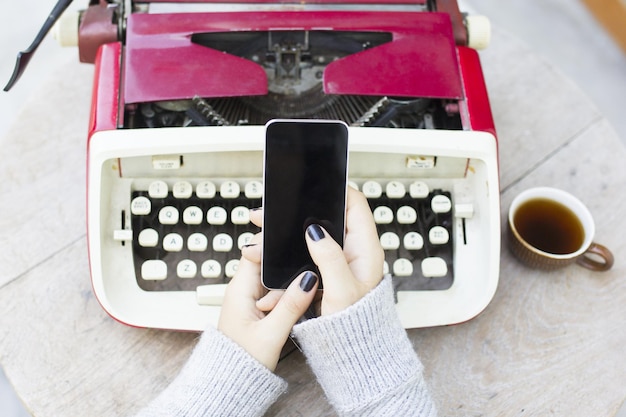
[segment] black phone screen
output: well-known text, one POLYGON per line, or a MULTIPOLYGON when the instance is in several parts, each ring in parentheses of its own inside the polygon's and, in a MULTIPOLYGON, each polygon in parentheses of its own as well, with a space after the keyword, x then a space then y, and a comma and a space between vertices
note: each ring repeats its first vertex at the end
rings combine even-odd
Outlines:
POLYGON ((336 242, 342 245, 344 236, 348 154, 348 130, 344 122, 304 120, 292 121, 270 121, 266 127, 264 167, 262 279, 263 285, 269 289, 283 289, 302 272, 309 270, 319 273, 308 252, 305 240, 305 229, 314 222, 325 228, 336 242))

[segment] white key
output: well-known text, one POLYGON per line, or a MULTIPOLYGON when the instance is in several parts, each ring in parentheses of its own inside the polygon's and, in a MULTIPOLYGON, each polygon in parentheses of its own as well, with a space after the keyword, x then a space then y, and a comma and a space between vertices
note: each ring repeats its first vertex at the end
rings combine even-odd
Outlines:
POLYGON ((403 246, 408 250, 421 250, 424 244, 424 240, 420 233, 416 232, 408 232, 403 239, 403 246))
POLYGON ((234 259, 229 261, 228 261, 225 267, 225 274, 228 278, 232 278, 236 273, 238 269, 239 264, 239 260, 238 259, 234 259))
POLYGON ((154 229, 149 228, 141 231, 138 236, 138 242, 140 246, 145 247, 156 247, 159 241, 159 236, 158 232, 154 229))
POLYGON ((412 198, 426 198, 429 194, 429 189, 428 185, 424 182, 420 181, 416 181, 409 185, 409 193, 412 198))
POLYGON ((400 258, 395 260, 393 264, 393 275, 398 276, 411 276, 413 273, 413 267, 412 263, 408 260, 404 258, 400 258))
POLYGON ((163 242, 163 247, 165 251, 172 252, 178 252, 182 250, 183 246, 183 237, 176 233, 170 233, 164 237, 163 242))
POLYGON ((203 217, 203 210, 196 206, 188 206, 183 212, 183 223, 190 225, 197 225, 202 223, 203 217))
POLYGON ((143 196, 139 196, 134 198, 131 203, 131 213, 134 215, 146 215, 150 214, 151 210, 151 203, 148 198, 143 196))
POLYGON ((245 184, 244 190, 244 194, 246 198, 253 199, 258 199, 262 198, 263 192, 263 184, 259 181, 250 181, 245 184))
POLYGON ((444 259, 437 257, 430 257, 424 259, 421 264, 422 274, 425 277, 431 278, 440 277, 444 277, 447 273, 447 265, 444 259))
POLYGON ((213 237, 212 246, 214 251, 219 252, 228 252, 232 250, 233 244, 233 240, 231 236, 225 233, 220 233, 213 237))
POLYGON ((201 266, 201 274, 203 278, 216 278, 220 277, 221 273, 221 265, 218 261, 214 260, 206 260, 201 266))
POLYGON ((398 209, 396 215, 397 221, 401 224, 414 224, 417 220, 417 214, 416 210, 412 207, 408 206, 403 206, 398 209))
POLYGON ((380 198, 382 194, 382 187, 379 182, 373 181, 366 181, 363 185, 362 190, 363 194, 368 198, 380 198))
POLYGON ((239 197, 240 193, 240 187, 238 183, 234 181, 226 181, 220 185, 220 194, 222 198, 228 199, 235 198, 239 197))
POLYGON ((204 285, 196 287, 196 300, 199 305, 218 306, 222 305, 224 297, 227 284, 212 284, 210 285, 204 285))
POLYGON ((236 225, 244 225, 250 223, 250 211, 247 207, 239 206, 234 208, 231 212, 231 222, 236 225))
POLYGON ((197 266, 194 261, 188 259, 184 259, 179 262, 177 266, 177 276, 180 278, 194 278, 197 273, 197 266))
POLYGON ((204 234, 200 233, 192 233, 188 238, 187 243, 187 247, 190 251, 197 252, 202 252, 206 250, 208 246, 208 239, 204 234))
POLYGON ((447 196, 443 195, 435 195, 431 201, 431 209, 436 213, 446 213, 450 211, 452 207, 451 200, 447 196))
POLYGON ((386 189, 386 194, 388 198, 397 199, 404 197, 406 193, 406 189, 404 184, 398 181, 392 181, 387 184, 386 189))
POLYGON ((254 234, 250 232, 244 232, 238 237, 237 242, 238 249, 240 250, 251 241, 254 236, 254 234))
POLYGON ((173 225, 178 223, 179 219, 179 211, 175 207, 169 206, 164 206, 159 212, 159 223, 166 225, 173 225))
POLYGON ((385 206, 379 206, 374 209, 373 215, 376 223, 379 224, 390 224, 393 220, 393 211, 389 207, 385 206))
POLYGON ((431 244, 436 245, 440 245, 448 243, 449 239, 449 233, 444 227, 440 226, 435 226, 429 230, 429 240, 431 244))
POLYGON ((186 181, 179 181, 174 184, 172 189, 173 195, 176 198, 183 199, 187 199, 191 197, 193 193, 193 188, 191 184, 186 181))
POLYGON ((151 198, 166 198, 168 194, 168 185, 163 181, 158 180, 151 182, 148 188, 148 193, 151 198))
POLYGON ((227 213, 225 209, 221 207, 216 206, 210 208, 207 213, 207 222, 212 225, 222 225, 226 223, 227 219, 227 213))
POLYGON ((197 197, 204 199, 210 199, 215 197, 216 193, 216 187, 214 183, 210 181, 204 181, 197 184, 196 189, 196 193, 197 197))
POLYGON ((384 261, 383 266, 383 272, 384 276, 385 274, 389 274, 389 265, 387 261, 384 261))
POLYGON ((164 261, 160 260, 148 260, 142 263, 141 270, 141 275, 143 279, 148 280, 163 280, 167 278, 167 265, 164 261))
POLYGON ((384 232, 380 237, 380 243, 384 250, 395 250, 399 248, 400 244, 400 240, 397 234, 390 232, 384 232))
POLYGON ((348 181, 348 186, 351 187, 356 190, 359 191, 359 187, 357 183, 353 181, 348 181))

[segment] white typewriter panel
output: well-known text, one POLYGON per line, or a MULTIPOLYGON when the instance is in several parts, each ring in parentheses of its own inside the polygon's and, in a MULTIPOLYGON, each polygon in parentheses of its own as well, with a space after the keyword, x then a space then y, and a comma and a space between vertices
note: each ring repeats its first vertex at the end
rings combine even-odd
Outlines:
MULTIPOLYGON (((97 132, 90 139, 88 165, 88 235, 91 271, 94 291, 100 303, 113 318, 132 326, 154 328, 200 331, 210 324, 216 324, 220 313, 220 302, 228 278, 203 280, 199 265, 194 280, 185 280, 185 286, 172 290, 154 287, 142 277, 133 248, 140 230, 133 230, 131 204, 134 193, 144 192, 156 181, 163 181, 171 192, 175 184, 181 182, 194 186, 209 180, 218 188, 227 180, 241 184, 242 194, 246 183, 261 180, 263 147, 265 131, 263 126, 213 127, 117 130, 97 132)), ((350 133, 349 181, 360 189, 368 180, 380 184, 383 190, 391 182, 402 183, 408 192, 413 183, 425 184, 429 190, 444 190, 451 203, 449 218, 450 254, 447 277, 419 277, 422 287, 414 288, 410 277, 395 277, 397 309, 406 328, 446 325, 467 321, 481 312, 493 298, 498 282, 500 246, 499 192, 497 146, 495 138, 486 132, 351 127, 350 133)), ((394 275, 395 250, 386 250, 387 270, 394 275)), ((427 263, 421 267, 438 269, 438 263, 427 263)), ((412 265, 419 269, 420 259, 412 265)))

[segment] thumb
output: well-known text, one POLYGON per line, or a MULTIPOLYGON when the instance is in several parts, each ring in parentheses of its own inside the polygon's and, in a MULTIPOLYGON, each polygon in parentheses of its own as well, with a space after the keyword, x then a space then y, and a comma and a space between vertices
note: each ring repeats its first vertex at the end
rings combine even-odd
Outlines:
POLYGON ((325 293, 342 293, 352 286, 353 276, 341 247, 322 227, 316 224, 311 224, 306 231, 306 236, 307 246, 312 259, 319 269, 323 282, 325 293))
POLYGON ((296 322, 303 316, 311 304, 315 295, 319 280, 318 276, 314 272, 306 271, 293 281, 286 290, 272 311, 266 316, 264 320, 270 327, 271 331, 287 338, 296 322))
POLYGON ((324 290, 321 306, 321 315, 328 315, 342 310, 350 306, 360 299, 368 290, 367 286, 355 278, 342 250, 341 246, 337 243, 318 225, 313 224, 307 228, 306 237, 309 252, 313 260, 318 267, 323 280, 324 290))

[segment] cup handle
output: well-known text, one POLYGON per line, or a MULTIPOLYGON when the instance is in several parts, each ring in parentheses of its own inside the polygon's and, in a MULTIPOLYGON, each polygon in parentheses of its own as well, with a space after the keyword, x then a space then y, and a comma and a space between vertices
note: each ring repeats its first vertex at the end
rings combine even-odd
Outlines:
POLYGON ((582 266, 588 269, 595 271, 605 271, 610 270, 614 263, 614 257, 611 251, 606 247, 598 243, 592 242, 590 246, 586 252, 577 259, 577 263, 582 266), (596 261, 587 255, 591 254, 599 256, 604 262, 596 261))

